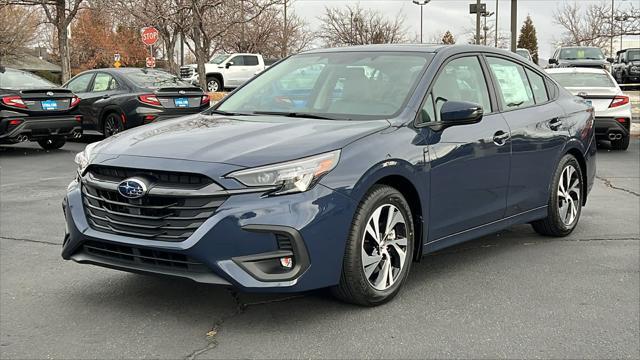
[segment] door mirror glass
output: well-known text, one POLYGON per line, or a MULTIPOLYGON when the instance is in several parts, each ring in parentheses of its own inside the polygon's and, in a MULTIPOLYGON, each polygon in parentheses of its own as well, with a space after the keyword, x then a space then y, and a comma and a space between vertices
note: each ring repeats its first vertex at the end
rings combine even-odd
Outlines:
POLYGON ((558 63, 556 59, 554 58, 550 58, 548 61, 548 62, 550 65, 555 64, 557 64, 558 63))
POLYGON ((230 61, 226 63, 225 66, 227 69, 231 67, 232 65, 233 67, 233 63, 234 62, 230 61))
POLYGON ((614 62, 614 58, 610 57, 606 59, 608 61, 606 62, 613 63, 614 62))
POLYGON ((483 109, 481 105, 474 103, 462 101, 447 101, 442 106, 440 113, 440 120, 446 125, 456 125, 477 123, 483 118, 483 109))

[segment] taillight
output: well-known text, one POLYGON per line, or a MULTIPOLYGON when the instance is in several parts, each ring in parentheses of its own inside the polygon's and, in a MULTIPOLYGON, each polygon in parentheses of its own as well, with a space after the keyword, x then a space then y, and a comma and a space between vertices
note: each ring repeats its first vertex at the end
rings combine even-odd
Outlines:
POLYGON ((627 121, 627 119, 625 118, 616 118, 616 121, 620 123, 625 124, 627 121))
POLYGON ((70 104, 70 108, 72 108, 76 106, 80 103, 80 98, 79 98, 76 96, 74 96, 71 100, 70 104))
POLYGON ((140 95, 138 98, 140 102, 151 105, 156 106, 161 106, 161 104, 156 95, 148 94, 146 95, 140 95))
POLYGON ((24 102, 20 96, 7 96, 2 98, 2 103, 7 106, 19 108, 26 109, 27 107, 24 102))
POLYGON ((629 103, 629 97, 627 96, 617 95, 619 96, 615 96, 609 106, 609 108, 617 107, 625 105, 629 103))
POLYGON ((16 126, 22 123, 24 121, 20 119, 11 119, 10 121, 9 119, 8 125, 11 126, 16 126))
POLYGON ((210 96, 205 94, 201 98, 201 106, 204 105, 206 105, 210 103, 210 96))

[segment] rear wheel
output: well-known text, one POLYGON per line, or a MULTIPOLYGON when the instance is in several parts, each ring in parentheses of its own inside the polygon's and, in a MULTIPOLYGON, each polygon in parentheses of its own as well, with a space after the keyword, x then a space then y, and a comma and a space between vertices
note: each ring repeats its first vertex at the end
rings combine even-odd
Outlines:
POLYGON ((628 136, 623 137, 619 140, 617 140, 611 141, 612 148, 616 150, 627 150, 629 145, 630 139, 630 135, 626 135, 628 136))
POLYGON ((103 133, 105 137, 109 137, 120 132, 124 130, 124 126, 119 115, 115 113, 110 113, 105 116, 103 123, 103 133))
POLYGON ((569 235, 575 228, 577 224, 581 213, 582 203, 582 172, 579 164, 574 156, 567 154, 561 159, 556 170, 548 202, 548 216, 544 219, 533 222, 532 225, 535 231, 543 235, 561 237, 569 235))
POLYGON ((409 272, 412 261, 414 248, 414 227, 410 207, 402 194, 392 187, 382 185, 378 185, 371 190, 360 204, 355 214, 346 247, 340 283, 332 289, 335 296, 344 301, 365 306, 374 306, 382 304, 392 299, 399 291, 409 272))
POLYGON ((64 146, 66 142, 66 139, 62 137, 56 137, 52 138, 48 138, 43 140, 39 140, 37 141, 38 143, 43 149, 48 150, 53 150, 58 149, 64 146))

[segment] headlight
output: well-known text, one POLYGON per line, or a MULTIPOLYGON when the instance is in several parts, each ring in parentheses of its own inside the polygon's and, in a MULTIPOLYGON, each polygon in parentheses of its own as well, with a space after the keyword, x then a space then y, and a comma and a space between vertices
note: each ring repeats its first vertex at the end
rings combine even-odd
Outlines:
POLYGON ((322 176, 334 169, 339 160, 340 154, 340 150, 334 151, 301 159, 283 163, 237 171, 226 176, 235 179, 249 187, 278 187, 271 195, 279 195, 306 191, 312 187, 322 176))
POLYGON ((78 166, 78 174, 82 175, 90 163, 93 157, 92 151, 99 142, 95 142, 87 145, 83 151, 76 154, 74 161, 78 166))

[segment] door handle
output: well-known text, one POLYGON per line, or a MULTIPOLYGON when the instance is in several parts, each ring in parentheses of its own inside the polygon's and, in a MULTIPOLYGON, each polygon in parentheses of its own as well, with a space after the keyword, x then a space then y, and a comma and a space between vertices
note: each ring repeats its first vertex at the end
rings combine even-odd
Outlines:
POLYGON ((563 125, 562 120, 558 118, 553 118, 555 119, 550 120, 549 125, 550 129, 556 131, 563 125))
POLYGON ((110 98, 110 95, 106 94, 102 96, 102 99, 106 99, 110 98))
POLYGON ((493 138, 493 142, 498 146, 503 146, 507 141, 510 137, 509 133, 503 132, 505 131, 500 130, 495 133, 493 138))

